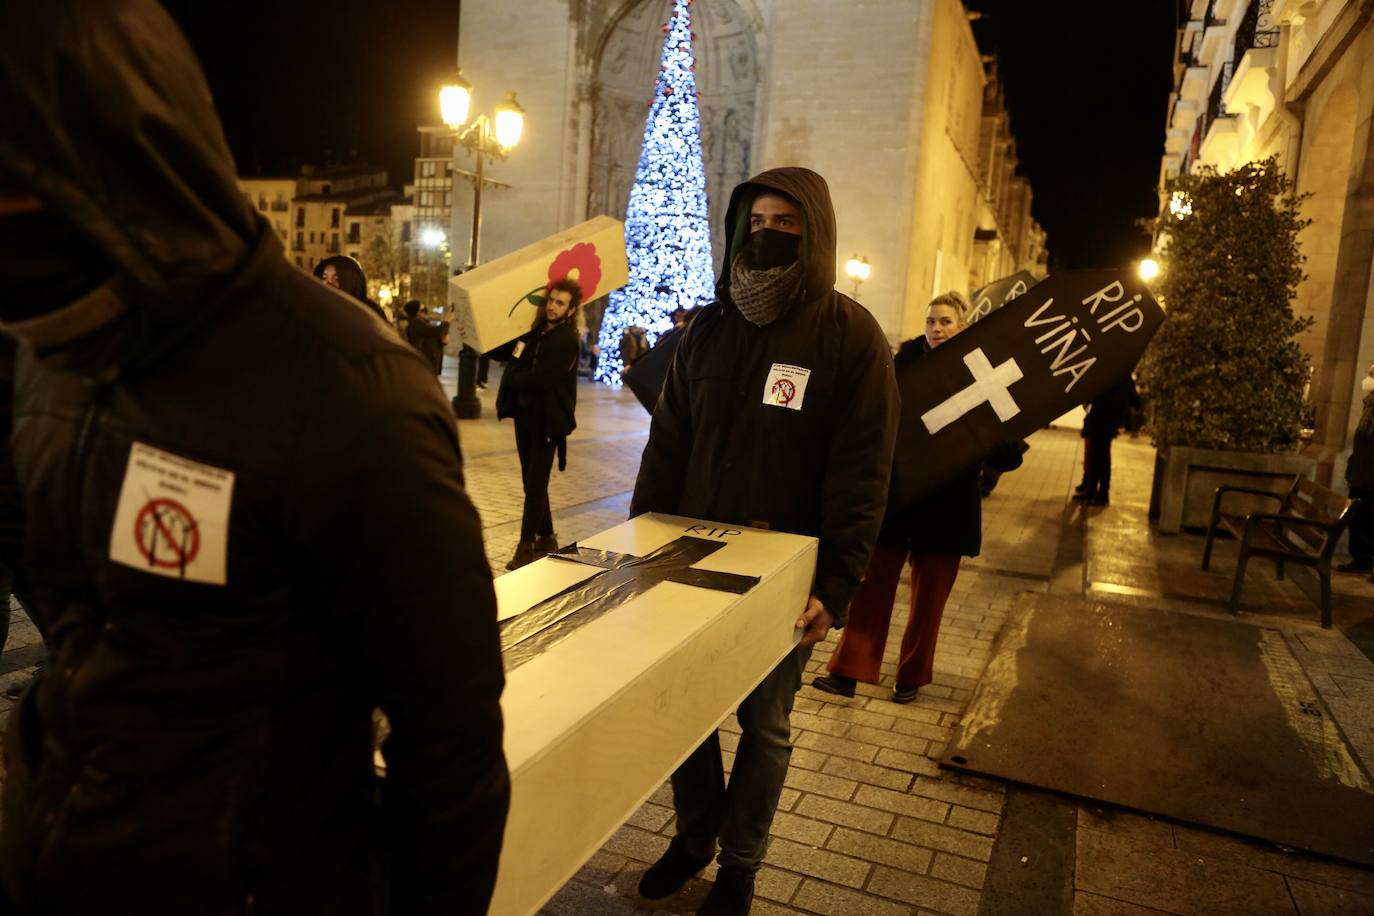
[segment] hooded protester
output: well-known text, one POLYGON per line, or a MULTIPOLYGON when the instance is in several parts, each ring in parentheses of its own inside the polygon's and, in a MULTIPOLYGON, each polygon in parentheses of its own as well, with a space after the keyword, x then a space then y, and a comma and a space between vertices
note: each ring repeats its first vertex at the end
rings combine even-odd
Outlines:
POLYGON ((503 682, 492 585, 477 516, 464 490, 457 428, 424 360, 361 309, 340 309, 336 295, 287 263, 276 235, 244 198, 205 80, 190 47, 166 13, 150 0, 9 0, 0 7, 0 319, 20 344, 15 361, 13 457, 27 511, 22 554, 33 612, 47 637, 48 666, 9 715, 0 841, 1 911, 25 914, 442 914, 483 912, 493 888, 509 794, 499 703, 503 682), (390 720, 384 784, 375 777, 371 716, 380 707, 390 720), (414 542, 438 545, 445 559, 420 578, 410 572, 414 542))
POLYGON ((406 322, 404 337, 426 360, 437 377, 442 371, 444 346, 448 338, 447 323, 438 324, 430 320, 427 314, 422 312, 421 302, 412 299, 405 304, 404 311, 406 322))
POLYGON ((386 312, 380 305, 369 298, 367 292, 367 280, 362 267, 356 260, 346 255, 338 255, 320 260, 312 273, 327 285, 334 287, 362 304, 384 321, 390 323, 386 312))
POLYGON ((802 167, 767 171, 734 189, 726 215, 728 248, 715 301, 698 312, 686 329, 656 408, 632 500, 631 515, 654 511, 819 537, 819 553, 811 597, 795 625, 805 631, 799 644, 742 703, 737 714, 742 734, 727 792, 718 733, 713 733, 671 776, 678 831, 664 856, 646 872, 638 888, 645 898, 666 898, 709 862, 719 841, 719 872, 700 914, 747 914, 791 755, 790 711, 813 645, 842 622, 869 558, 884 514, 897 421, 898 400, 889 348, 876 321, 859 304, 835 291, 836 220, 824 178, 802 167))

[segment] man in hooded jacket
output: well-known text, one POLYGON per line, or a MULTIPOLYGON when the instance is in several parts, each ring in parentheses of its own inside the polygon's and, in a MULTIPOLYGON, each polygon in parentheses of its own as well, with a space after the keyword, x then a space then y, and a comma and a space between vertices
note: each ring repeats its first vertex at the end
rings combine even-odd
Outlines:
MULTIPOLYGON (((0 859, 4 896, 17 913, 270 914, 482 913, 492 891, 509 795, 499 700, 503 683, 492 586, 476 514, 464 490, 457 428, 428 365, 378 319, 286 263, 276 236, 245 200, 201 71, 181 33, 153 0, 8 0, 0 13, 0 319, 19 345, 14 361, 14 465, 27 512, 22 554, 32 612, 46 633, 49 664, 8 718, 0 859), (379 785, 372 760, 372 712, 388 714, 387 778, 379 785), (439 551, 426 577, 408 574, 413 543, 439 551)), ((18 548, 6 537, 0 547, 8 561, 18 548)))
POLYGON ((845 620, 846 609, 867 565, 884 515, 899 406, 889 347, 875 319, 857 303, 835 291, 836 220, 824 178, 802 167, 766 171, 734 189, 726 216, 728 249, 715 302, 699 311, 686 329, 655 411, 632 502, 632 514, 655 511, 816 536, 820 551, 808 606, 779 610, 804 631, 800 644, 746 699, 737 712, 742 734, 727 790, 718 734, 705 741, 672 776, 678 831, 663 858, 646 872, 639 890, 648 899, 666 897, 709 862, 719 841, 719 872, 700 914, 747 914, 790 758, 790 711, 813 645, 845 620))

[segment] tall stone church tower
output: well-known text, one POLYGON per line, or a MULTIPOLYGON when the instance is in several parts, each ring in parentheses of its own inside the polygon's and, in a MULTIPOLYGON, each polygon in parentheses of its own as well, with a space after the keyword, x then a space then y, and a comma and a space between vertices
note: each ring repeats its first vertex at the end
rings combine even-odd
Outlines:
MULTIPOLYGON (((919 333, 926 303, 934 293, 954 287, 962 291, 1008 272, 1006 264, 980 264, 973 245, 996 216, 980 216, 979 149, 985 78, 982 62, 960 0, 695 0, 691 7, 705 159, 717 266, 724 241, 723 212, 733 185, 759 170, 786 165, 808 166, 828 178, 838 215, 840 289, 853 294, 842 265, 854 253, 870 260, 873 273, 858 295, 894 340, 919 333)), ((462 5, 459 64, 474 87, 474 111, 489 111, 512 89, 527 112, 524 138, 508 159, 488 172, 511 186, 484 197, 482 248, 487 260, 597 214, 623 217, 638 158, 671 0, 470 0, 462 5)), ((471 187, 460 181, 455 189, 454 250, 466 250, 471 187)), ((460 152, 459 168, 471 166, 460 152)))

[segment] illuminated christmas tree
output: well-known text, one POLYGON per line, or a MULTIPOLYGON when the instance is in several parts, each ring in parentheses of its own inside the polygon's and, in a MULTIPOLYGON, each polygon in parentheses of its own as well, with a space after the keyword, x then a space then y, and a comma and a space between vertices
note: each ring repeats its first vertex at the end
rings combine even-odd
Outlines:
POLYGON ((693 308, 714 298, 714 281, 705 174, 703 162, 689 10, 692 0, 674 0, 672 17, 664 27, 666 35, 659 74, 649 112, 641 154, 629 199, 625 227, 629 272, 629 284, 611 295, 600 330, 597 379, 618 384, 623 363, 620 357, 621 335, 628 326, 644 327, 649 345, 672 327, 671 314, 678 308, 693 308))

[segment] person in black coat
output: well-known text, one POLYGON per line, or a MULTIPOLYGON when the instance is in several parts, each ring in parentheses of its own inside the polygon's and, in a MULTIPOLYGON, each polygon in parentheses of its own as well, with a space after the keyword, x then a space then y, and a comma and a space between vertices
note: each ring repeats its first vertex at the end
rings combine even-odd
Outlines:
MULTIPOLYGON (((945 603, 955 581, 962 556, 977 556, 981 547, 980 461, 903 511, 888 508, 870 564, 850 606, 848 627, 828 664, 829 675, 816 678, 811 684, 824 692, 853 697, 857 680, 877 684, 901 572, 909 557, 911 565, 911 606, 898 661, 893 702, 907 703, 915 699, 918 689, 932 682, 933 658, 945 603)), ((921 359, 965 328, 970 308, 962 295, 952 291, 935 298, 929 305, 924 338, 904 342, 894 359, 898 368, 921 359)), ((985 462, 1000 471, 1010 471, 1021 465, 1021 451, 1014 442, 999 445, 985 462)))
POLYGON ((372 316, 287 262, 278 236, 244 196, 205 78, 183 34, 154 0, 4 0, 0 13, 0 321, 14 348, 12 434, 0 439, 0 501, 22 500, 23 518, 0 504, 0 556, 13 557, 17 537, 26 607, 44 632, 49 664, 8 715, 0 829, 0 912, 19 914, 137 913, 141 916, 363 916, 485 913, 494 888, 510 795, 500 698, 504 681, 495 595, 478 516, 465 490, 458 430, 441 390, 419 356, 372 316), (373 713, 388 716, 382 780, 374 767, 373 713), (416 543, 439 552, 422 576, 413 571, 416 543))
POLYGON ((447 340, 447 324, 440 325, 430 320, 421 310, 421 303, 417 300, 412 299, 403 306, 407 321, 404 334, 406 339, 426 360, 435 374, 439 375, 442 370, 444 344, 447 340))
POLYGON ((1128 377, 1091 401, 1088 406, 1081 433, 1084 443, 1084 474, 1082 482, 1075 488, 1074 500, 1089 504, 1104 506, 1108 504, 1111 475, 1111 450, 1113 440, 1124 425, 1131 410, 1140 408, 1142 402, 1132 379, 1128 377))
POLYGON ((385 322, 389 323, 385 310, 378 304, 370 299, 367 294, 367 280, 364 272, 358 261, 346 255, 336 255, 321 260, 315 267, 313 274, 327 285, 339 290, 357 301, 385 322))
POLYGON ((1374 567, 1374 364, 1361 382, 1364 393, 1363 411, 1354 435, 1352 452, 1347 463, 1345 475, 1351 498, 1359 500, 1352 515, 1349 528, 1349 549, 1351 560, 1337 568, 1345 572, 1370 572, 1374 567))
POLYGON ((514 570, 558 548, 548 497, 548 485, 554 459, 558 455, 560 471, 566 467, 566 437, 575 429, 576 379, 580 337, 578 331, 582 291, 576 280, 564 279, 551 284, 531 330, 508 347, 511 359, 503 375, 497 399, 497 418, 513 417, 524 492, 524 506, 519 543, 506 569, 514 570))

